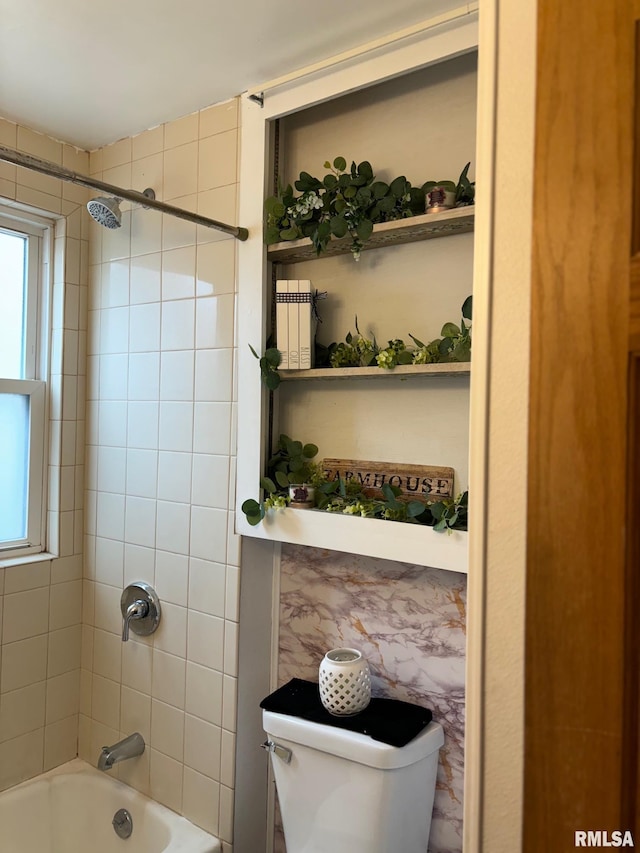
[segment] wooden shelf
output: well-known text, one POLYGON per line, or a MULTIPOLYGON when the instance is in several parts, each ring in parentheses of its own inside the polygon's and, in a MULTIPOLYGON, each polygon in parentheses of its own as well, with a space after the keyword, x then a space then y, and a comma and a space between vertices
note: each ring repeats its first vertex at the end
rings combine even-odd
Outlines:
POLYGON ((465 376, 470 375, 471 365, 469 361, 465 363, 452 363, 417 365, 400 365, 390 370, 377 367, 325 368, 302 370, 279 370, 281 381, 303 381, 353 379, 377 379, 399 377, 403 380, 411 378, 465 376))
POLYGON ((236 529, 241 534, 276 542, 284 542, 326 549, 332 547, 339 551, 392 560, 399 560, 419 565, 467 574, 468 560, 468 533, 463 531, 437 532, 427 526, 351 516, 310 509, 287 509, 270 510, 261 523, 253 527, 249 525, 243 513, 239 511, 236 516, 236 529))
MULTIPOLYGON (((373 233, 370 239, 364 243, 363 251, 393 245, 415 242, 469 232, 473 231, 475 210, 473 206, 467 206, 439 213, 427 214, 374 225, 373 233)), ((331 239, 323 253, 318 257, 314 247, 309 238, 273 244, 267 248, 267 256, 270 261, 285 264, 289 264, 312 259, 341 255, 349 253, 353 238, 348 236, 340 239, 331 239)))

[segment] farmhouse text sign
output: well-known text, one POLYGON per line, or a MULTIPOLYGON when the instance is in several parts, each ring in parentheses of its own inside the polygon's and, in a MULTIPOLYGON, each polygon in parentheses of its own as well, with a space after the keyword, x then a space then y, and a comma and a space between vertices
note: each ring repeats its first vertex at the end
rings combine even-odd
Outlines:
POLYGON ((453 496, 454 468, 355 460, 349 459, 323 459, 324 473, 329 480, 334 480, 339 476, 346 482, 352 481, 361 486, 364 494, 369 497, 382 497, 381 488, 385 483, 401 489, 401 497, 429 501, 436 501, 453 496))

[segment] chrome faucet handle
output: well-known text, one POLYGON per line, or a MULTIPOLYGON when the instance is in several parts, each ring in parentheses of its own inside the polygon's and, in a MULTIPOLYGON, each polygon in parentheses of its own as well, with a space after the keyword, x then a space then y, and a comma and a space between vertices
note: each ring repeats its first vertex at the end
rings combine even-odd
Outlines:
POLYGON ((158 627, 161 616, 160 602, 155 590, 143 581, 139 581, 129 584, 122 593, 120 604, 123 620, 122 641, 126 642, 129 638, 129 631, 133 630, 136 634, 144 636, 153 633, 158 627))
POLYGON ((128 606, 124 615, 123 623, 122 640, 124 642, 128 641, 129 637, 129 627, 131 621, 141 619, 147 616, 149 612, 149 604, 145 601, 138 599, 133 602, 128 606))

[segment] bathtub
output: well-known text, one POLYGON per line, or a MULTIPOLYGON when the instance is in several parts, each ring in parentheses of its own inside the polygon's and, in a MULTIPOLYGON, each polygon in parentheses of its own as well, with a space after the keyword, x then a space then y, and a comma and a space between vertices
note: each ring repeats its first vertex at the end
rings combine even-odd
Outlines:
POLYGON ((77 758, 61 767, 23 783, 0 794, 0 853, 123 853, 221 853, 220 841, 163 806, 149 799, 128 786, 93 768, 77 758), (112 826, 113 815, 123 807, 131 814, 133 829, 129 839, 120 839, 112 826))

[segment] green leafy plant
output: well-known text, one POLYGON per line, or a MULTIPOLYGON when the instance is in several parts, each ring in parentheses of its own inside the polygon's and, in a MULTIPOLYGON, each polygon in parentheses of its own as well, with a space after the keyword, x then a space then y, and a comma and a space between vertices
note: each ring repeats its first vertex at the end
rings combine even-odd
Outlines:
POLYGON ((281 354, 279 350, 273 347, 267 347, 263 356, 260 357, 253 347, 249 343, 249 347, 252 353, 259 362, 262 381, 269 390, 274 390, 279 386, 281 379, 277 369, 281 362, 281 354))
POLYGON ((287 506, 289 502, 288 488, 290 484, 301 483, 315 485, 323 481, 322 471, 319 465, 312 461, 318 453, 318 447, 313 444, 294 441, 285 434, 281 434, 275 451, 268 461, 266 473, 260 480, 260 485, 267 496, 260 502, 250 498, 244 501, 241 507, 251 525, 259 524, 269 509, 275 509, 287 506))
POLYGON ((344 157, 336 157, 332 162, 326 161, 323 166, 330 171, 320 179, 303 170, 295 182, 296 195, 290 184, 279 188, 277 194, 265 199, 265 241, 268 245, 282 241, 310 237, 318 255, 323 252, 332 238, 341 238, 350 235, 352 240, 351 251, 354 259, 358 260, 364 243, 371 237, 374 223, 398 219, 424 212, 424 190, 412 186, 405 176, 400 176, 389 183, 376 180, 370 163, 366 160, 357 165, 354 160, 347 171, 347 162, 344 157))
POLYGON ((434 530, 439 531, 445 531, 449 534, 455 529, 467 529, 468 513, 468 490, 457 496, 455 499, 446 499, 438 502, 430 506, 430 511, 436 522, 434 525, 434 530))

